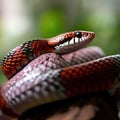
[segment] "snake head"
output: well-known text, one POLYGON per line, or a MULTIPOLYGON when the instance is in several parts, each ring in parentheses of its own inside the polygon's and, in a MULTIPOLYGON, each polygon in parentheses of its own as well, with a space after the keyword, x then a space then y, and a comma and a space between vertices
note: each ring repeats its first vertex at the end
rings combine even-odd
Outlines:
POLYGON ((55 37, 49 39, 48 43, 49 45, 53 45, 55 49, 55 52, 59 54, 65 54, 79 49, 82 48, 90 42, 95 36, 94 32, 82 31, 72 31, 74 32, 69 32, 62 34, 59 35, 55 37))

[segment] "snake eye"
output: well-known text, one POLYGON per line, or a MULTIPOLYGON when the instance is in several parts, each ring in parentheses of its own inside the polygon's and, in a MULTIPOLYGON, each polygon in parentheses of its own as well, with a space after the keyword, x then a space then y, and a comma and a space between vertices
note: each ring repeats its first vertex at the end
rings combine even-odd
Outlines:
POLYGON ((77 32, 75 33, 76 37, 81 38, 82 36, 81 32, 77 32))

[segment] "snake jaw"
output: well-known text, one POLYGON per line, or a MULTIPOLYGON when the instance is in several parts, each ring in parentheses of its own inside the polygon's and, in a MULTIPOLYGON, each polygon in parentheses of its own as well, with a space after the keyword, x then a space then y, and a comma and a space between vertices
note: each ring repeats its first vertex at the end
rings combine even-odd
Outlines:
POLYGON ((60 36, 55 39, 55 38, 50 41, 52 44, 55 44, 55 52, 59 54, 65 54, 79 49, 84 47, 85 46, 90 42, 92 41, 95 36, 96 35, 92 32, 82 31, 74 31, 76 32, 71 32, 64 34, 66 35, 62 34, 60 36))

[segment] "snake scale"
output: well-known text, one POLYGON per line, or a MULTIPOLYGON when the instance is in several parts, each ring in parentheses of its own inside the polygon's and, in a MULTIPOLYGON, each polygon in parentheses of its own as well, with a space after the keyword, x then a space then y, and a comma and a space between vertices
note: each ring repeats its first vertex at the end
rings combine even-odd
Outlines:
POLYGON ((116 95, 119 99, 119 91, 120 83, 119 85, 120 77, 120 54, 104 57, 104 53, 100 48, 95 46, 91 47, 84 48, 87 44, 93 40, 95 36, 94 32, 84 31, 74 31, 70 32, 67 32, 51 38, 47 39, 38 39, 26 42, 18 46, 7 54, 3 59, 1 68, 3 72, 7 77, 8 81, 2 85, 1 84, 0 91, 0 108, 4 113, 14 117, 18 117, 27 110, 36 106, 52 102, 59 100, 65 99, 76 96, 101 91, 108 90, 112 90, 111 95, 116 95))

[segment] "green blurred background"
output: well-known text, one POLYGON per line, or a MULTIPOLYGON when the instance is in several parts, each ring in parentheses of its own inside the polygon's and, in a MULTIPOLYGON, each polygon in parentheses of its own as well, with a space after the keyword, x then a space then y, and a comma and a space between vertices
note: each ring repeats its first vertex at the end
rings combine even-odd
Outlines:
MULTIPOLYGON (((1 61, 4 55, 5 55, 12 49, 21 43, 36 38, 46 38, 54 36, 58 34, 63 33, 67 31, 80 30, 94 31, 96 33, 96 37, 92 43, 89 45, 95 45, 99 46, 105 51, 106 55, 115 54, 119 54, 120 52, 120 0, 9 0, 0 0, 0 59, 1 61)), ((2 82, 6 79, 0 70, 0 81, 2 82)))

